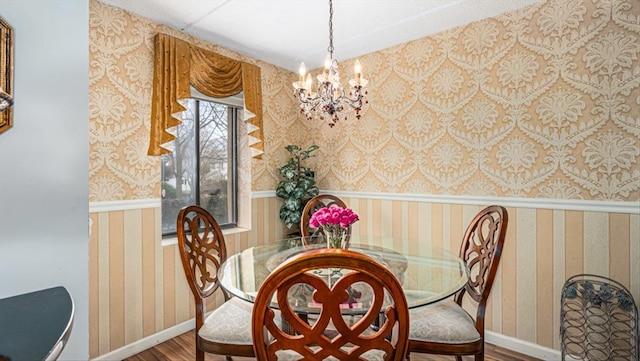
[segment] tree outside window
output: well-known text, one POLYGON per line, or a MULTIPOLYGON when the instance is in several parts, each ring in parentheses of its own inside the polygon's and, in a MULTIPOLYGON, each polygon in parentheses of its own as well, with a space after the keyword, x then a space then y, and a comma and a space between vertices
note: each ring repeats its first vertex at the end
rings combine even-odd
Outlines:
POLYGON ((237 144, 237 124, 239 109, 228 105, 204 100, 188 99, 187 110, 182 113, 182 124, 177 127, 177 138, 174 143, 174 153, 162 156, 162 228, 164 236, 176 234, 176 218, 179 211, 184 206, 196 204, 208 210, 223 228, 237 225, 237 178, 236 174, 237 144))

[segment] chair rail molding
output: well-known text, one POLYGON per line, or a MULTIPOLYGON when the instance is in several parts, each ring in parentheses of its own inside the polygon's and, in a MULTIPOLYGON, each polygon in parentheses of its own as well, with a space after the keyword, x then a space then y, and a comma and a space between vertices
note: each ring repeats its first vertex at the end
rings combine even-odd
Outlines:
MULTIPOLYGON (((330 193, 345 198, 353 198, 398 201, 409 201, 429 203, 455 204, 466 205, 479 205, 498 204, 508 207, 583 211, 634 214, 640 214, 640 201, 633 202, 613 201, 587 200, 548 199, 538 198, 520 198, 476 196, 438 195, 399 193, 357 192, 347 191, 340 191, 321 189, 320 193, 330 193)), ((140 199, 109 201, 89 202, 89 213, 148 208, 161 208, 161 198, 151 198, 149 199, 140 199)), ((275 191, 255 191, 251 193, 251 199, 269 198, 276 197, 275 191)))
POLYGON ((131 210, 135 209, 154 208, 161 208, 161 198, 150 198, 148 199, 117 200, 111 201, 107 201, 89 202, 89 213, 95 213, 115 211, 131 210))
MULTIPOLYGON (((345 198, 354 198, 399 201, 409 201, 431 203, 453 204, 466 205, 478 205, 499 204, 507 207, 585 211, 636 214, 640 214, 640 201, 631 202, 617 201, 583 200, 552 199, 536 198, 523 198, 501 197, 444 195, 417 194, 403 193, 389 193, 342 191, 321 189, 319 193, 330 193, 345 198)), ((275 191, 257 191, 252 193, 252 198, 262 198, 275 197, 275 191)))

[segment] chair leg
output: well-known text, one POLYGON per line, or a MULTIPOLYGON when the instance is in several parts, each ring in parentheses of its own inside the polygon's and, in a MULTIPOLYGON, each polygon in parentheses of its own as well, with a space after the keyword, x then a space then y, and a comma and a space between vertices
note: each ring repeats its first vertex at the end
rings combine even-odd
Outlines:
POLYGON ((226 356, 226 361, 232 361, 233 360, 231 356, 226 356))
POLYGON ((204 353, 203 351, 198 349, 196 345, 196 361, 204 361, 204 353))
POLYGON ((462 361, 462 356, 454 356, 456 357, 456 361, 462 361))
POLYGON ((480 353, 475 355, 475 361, 484 361, 484 352, 482 352, 480 353))

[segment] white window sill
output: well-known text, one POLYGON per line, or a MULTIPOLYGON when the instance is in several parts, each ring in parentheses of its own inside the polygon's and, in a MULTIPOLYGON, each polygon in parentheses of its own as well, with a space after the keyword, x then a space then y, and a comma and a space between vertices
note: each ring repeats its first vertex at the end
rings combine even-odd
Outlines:
MULTIPOLYGON (((236 228, 232 228, 224 229, 222 231, 223 235, 226 236, 232 234, 234 234, 251 231, 247 228, 235 227, 236 228)), ((178 237, 175 236, 171 237, 163 238, 161 244, 164 248, 164 246, 171 246, 177 244, 177 238, 178 237)))

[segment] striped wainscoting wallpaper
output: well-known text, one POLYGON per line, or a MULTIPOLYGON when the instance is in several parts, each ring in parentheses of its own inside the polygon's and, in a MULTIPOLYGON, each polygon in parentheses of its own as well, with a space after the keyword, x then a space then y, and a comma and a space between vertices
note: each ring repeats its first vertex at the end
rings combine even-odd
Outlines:
MULTIPOLYGON (((614 278, 629 288, 637 302, 640 298, 640 214, 509 207, 508 231, 499 272, 488 308, 486 329, 501 334, 548 348, 559 349, 558 335, 560 290, 565 279, 576 273, 593 273, 614 278)), ((90 357, 94 358, 181 323, 194 317, 193 302, 183 273, 175 244, 161 245, 159 208, 91 212, 93 222, 90 249, 90 357)), ((353 233, 388 236, 405 240, 406 247, 419 248, 421 244, 432 243, 456 253, 467 225, 482 206, 409 201, 342 197, 361 216, 361 220, 354 226, 353 233)), ((252 199, 252 227, 250 231, 225 235, 230 254, 245 248, 282 238, 285 233, 278 217, 280 200, 272 196, 252 199)), ((219 297, 206 308, 212 309, 221 301, 219 297)))
MULTIPOLYGON (((485 329, 559 351, 559 306, 561 289, 566 278, 578 273, 591 273, 611 277, 629 288, 637 302, 640 298, 640 214, 592 212, 507 207, 509 215, 509 226, 499 270, 488 306, 485 329)), ((354 198, 343 198, 362 218, 354 227, 353 231, 362 234, 388 236, 409 241, 409 247, 416 247, 414 243, 432 243, 457 254, 466 228, 469 223, 482 206, 354 198)))
MULTIPOLYGON (((163 245, 161 234, 161 216, 160 207, 96 212, 90 213, 92 228, 90 243, 90 298, 90 330, 89 341, 91 359, 107 353, 193 318, 195 314, 192 296, 185 278, 176 244, 163 245)), ((252 230, 225 235, 229 254, 273 240, 283 238, 283 231, 278 215, 279 203, 275 197, 252 199, 252 230)), ((223 299, 218 292, 217 298, 207 304, 208 311, 214 308, 223 299)))

